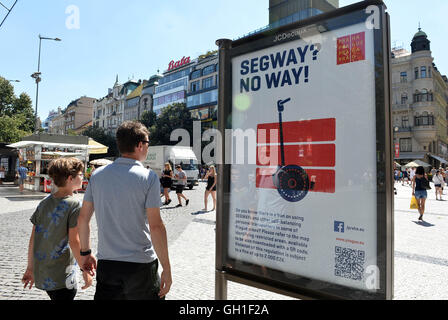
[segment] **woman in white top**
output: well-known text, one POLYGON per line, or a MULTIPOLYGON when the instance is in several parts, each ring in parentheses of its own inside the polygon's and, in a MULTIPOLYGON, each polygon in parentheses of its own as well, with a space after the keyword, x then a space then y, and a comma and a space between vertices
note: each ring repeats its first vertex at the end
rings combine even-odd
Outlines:
POLYGON ((433 182, 435 186, 436 200, 440 200, 442 201, 442 189, 444 185, 443 177, 439 170, 437 170, 435 175, 433 177, 433 182), (438 199, 438 194, 440 198, 441 199, 438 199))

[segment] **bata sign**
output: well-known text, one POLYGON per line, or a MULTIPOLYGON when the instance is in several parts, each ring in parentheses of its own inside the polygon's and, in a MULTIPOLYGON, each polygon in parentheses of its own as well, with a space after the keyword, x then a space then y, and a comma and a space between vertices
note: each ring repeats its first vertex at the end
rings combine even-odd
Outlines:
POLYGON ((191 62, 190 57, 183 57, 182 59, 176 62, 174 60, 169 63, 169 66, 168 71, 175 69, 190 63, 191 62))

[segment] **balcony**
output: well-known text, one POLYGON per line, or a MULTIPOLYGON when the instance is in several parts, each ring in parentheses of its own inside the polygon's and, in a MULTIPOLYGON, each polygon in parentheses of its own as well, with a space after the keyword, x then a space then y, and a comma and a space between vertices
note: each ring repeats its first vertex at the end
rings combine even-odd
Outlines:
POLYGON ((407 132, 412 132, 413 130, 413 128, 411 127, 398 127, 398 130, 394 131, 398 133, 407 132))
POLYGON ((412 110, 412 106, 409 104, 393 104, 392 107, 392 111, 408 111, 412 110))
POLYGON ((414 127, 413 131, 417 132, 418 131, 436 131, 437 129, 435 125, 422 125, 420 126, 414 126, 414 127))

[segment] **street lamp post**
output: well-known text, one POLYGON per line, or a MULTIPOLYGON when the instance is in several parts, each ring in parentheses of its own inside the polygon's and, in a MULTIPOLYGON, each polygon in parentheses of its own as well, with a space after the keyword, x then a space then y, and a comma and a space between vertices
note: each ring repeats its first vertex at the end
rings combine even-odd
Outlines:
POLYGON ((32 74, 31 77, 35 79, 36 83, 36 98, 35 117, 35 126, 34 130, 36 133, 38 129, 37 126, 37 120, 38 114, 37 116, 38 109, 38 105, 39 87, 39 83, 41 80, 40 64, 41 52, 41 46, 42 40, 46 40, 61 41, 61 39, 57 38, 52 38, 42 37, 39 33, 39 46, 38 65, 38 71, 32 74))

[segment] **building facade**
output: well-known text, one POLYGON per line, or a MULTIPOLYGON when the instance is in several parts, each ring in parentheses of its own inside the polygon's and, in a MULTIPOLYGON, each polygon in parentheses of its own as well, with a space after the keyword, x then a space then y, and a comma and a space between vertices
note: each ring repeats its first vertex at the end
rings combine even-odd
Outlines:
POLYGON ((401 48, 392 50, 392 103, 394 135, 394 143, 400 155, 396 154, 396 160, 402 164, 418 159, 437 167, 448 163, 448 121, 448 84, 447 77, 442 75, 436 67, 430 48, 430 42, 427 35, 420 29, 415 35, 411 44, 411 52, 401 48))
POLYGON ((57 114, 52 119, 49 124, 49 128, 48 132, 51 134, 63 135, 65 131, 65 116, 64 114, 65 110, 62 110, 61 107, 58 107, 57 114))
POLYGON ((203 57, 199 57, 192 69, 189 79, 187 94, 187 107, 190 111, 194 120, 201 120, 203 128, 217 128, 218 89, 218 57, 217 53, 211 53, 203 57))
POLYGON ((161 113, 162 109, 169 105, 176 103, 186 103, 186 93, 188 89, 189 78, 192 71, 193 64, 197 61, 191 61, 190 57, 184 58, 176 62, 174 60, 170 62, 168 70, 163 73, 163 77, 159 79, 158 84, 155 88, 155 92, 153 98, 153 111, 158 115, 161 113))
POLYGON ((339 8, 339 0, 269 0, 269 20, 270 28, 275 28, 301 20, 320 14, 339 8))
POLYGON ((64 114, 64 120, 65 130, 64 134, 66 134, 70 131, 74 132, 79 131, 80 128, 85 126, 88 123, 92 121, 93 110, 93 106, 96 99, 84 96, 80 98, 71 102, 67 107, 64 114))
POLYGON ((46 133, 49 133, 51 125, 52 120, 56 117, 58 116, 58 112, 54 110, 51 110, 49 113, 48 117, 46 118, 42 124, 42 127, 46 133))
POLYGON ((146 111, 153 111, 153 96, 155 91, 155 87, 158 85, 158 81, 162 78, 162 75, 152 75, 149 80, 139 80, 140 85, 126 97, 125 109, 124 114, 124 121, 133 120, 140 120, 142 115, 146 111))
POLYGON ((135 80, 130 80, 123 84, 119 84, 117 76, 114 86, 108 90, 108 94, 104 97, 96 101, 93 106, 93 112, 92 117, 93 125, 105 129, 110 135, 115 135, 117 129, 122 122, 124 122, 124 115, 126 102, 126 98, 138 87, 142 84, 135 80))

